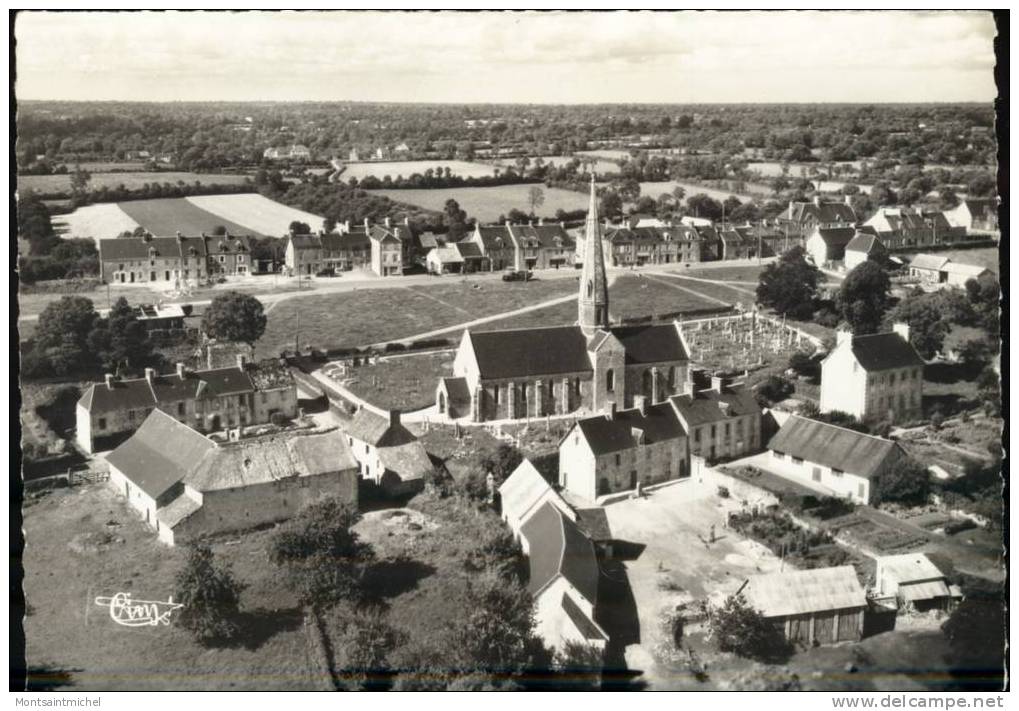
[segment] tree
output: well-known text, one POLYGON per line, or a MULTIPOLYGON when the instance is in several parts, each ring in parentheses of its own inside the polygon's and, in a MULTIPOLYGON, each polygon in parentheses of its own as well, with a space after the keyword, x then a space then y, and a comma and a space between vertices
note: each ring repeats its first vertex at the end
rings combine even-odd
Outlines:
POLYGON ((92 300, 79 296, 63 296, 60 300, 47 305, 40 314, 33 339, 35 347, 46 360, 51 370, 58 375, 64 375, 81 372, 95 366, 95 357, 89 346, 88 337, 99 321, 92 300))
POLYGON ((1005 617, 1006 601, 1000 589, 967 592, 966 598, 958 605, 941 627, 942 631, 950 646, 946 659, 953 668, 953 677, 964 679, 970 676, 976 683, 995 684, 994 688, 1000 688, 1000 682, 995 681, 1002 678, 1004 673, 1007 623, 1005 617))
POLYGON ((943 348, 945 338, 950 330, 950 324, 944 311, 940 308, 938 294, 910 294, 903 299, 887 314, 885 321, 887 330, 891 330, 891 325, 897 322, 903 322, 909 325, 910 342, 924 359, 930 359, 943 348))
POLYGON ((70 176, 70 185, 72 194, 76 196, 84 196, 88 191, 89 184, 91 179, 91 174, 87 171, 82 169, 79 163, 70 176))
POLYGON ((203 544, 196 544, 189 549, 184 567, 176 576, 174 599, 182 605, 177 620, 178 624, 189 631, 203 643, 232 641, 240 631, 238 622, 240 595, 245 586, 234 578, 229 568, 217 565, 209 547, 203 544))
POLYGON ((137 318, 133 309, 124 297, 119 297, 112 307, 106 319, 98 323, 89 335, 88 340, 89 348, 108 372, 119 372, 122 366, 132 373, 137 373, 153 360, 153 347, 146 328, 137 318))
POLYGON ((810 354, 802 351, 797 351, 790 356, 788 366, 798 374, 806 376, 816 376, 819 372, 819 365, 810 354))
POLYGON ((783 377, 776 375, 771 375, 763 382, 757 386, 757 396, 758 402, 764 406, 770 406, 786 399, 792 395, 795 389, 793 383, 783 377))
POLYGON ((991 337, 996 338, 1000 333, 1000 287, 997 281, 988 279, 971 279, 966 282, 965 287, 971 305, 979 324, 991 337))
POLYGON ((288 230, 291 234, 302 235, 311 234, 312 231, 310 226, 305 222, 294 220, 289 225, 288 230))
POLYGON ((751 607, 741 592, 727 598, 720 607, 709 607, 708 612, 708 626, 712 636, 721 651, 734 653, 741 656, 764 661, 779 658, 790 651, 790 645, 781 631, 758 611, 751 607))
POLYGON ((337 650, 342 658, 339 671, 341 675, 362 688, 370 687, 373 679, 392 670, 389 658, 394 650, 406 643, 407 637, 406 633, 393 627, 388 621, 383 609, 374 606, 367 609, 354 611, 350 616, 337 642, 337 650))
POLYGON ((214 297, 202 320, 202 329, 208 337, 235 343, 245 343, 251 348, 264 332, 267 321, 262 303, 253 296, 232 291, 214 297))
POLYGON ((922 505, 927 502, 930 492, 930 477, 925 467, 911 458, 903 457, 894 463, 874 481, 874 489, 871 493, 872 502, 877 503, 893 502, 909 505, 922 505))
POLYGON ((720 202, 703 193, 698 193, 686 199, 686 210, 687 214, 709 219, 713 221, 717 221, 721 219, 723 210, 720 202))
POLYGON ((466 225, 467 215, 465 211, 461 208, 456 200, 452 199, 448 199, 445 203, 443 221, 447 227, 447 235, 450 241, 458 241, 467 231, 466 225))
POLYGON ((605 656, 602 650, 595 646, 574 641, 567 641, 562 649, 556 651, 553 657, 553 669, 563 676, 559 689, 574 691, 595 691, 601 689, 602 674, 605 662, 605 656))
POLYGON ((224 236, 228 234, 227 226, 222 225, 218 225, 213 228, 212 234, 215 236, 224 236))
POLYGON ((530 206, 532 215, 536 212, 537 208, 541 206, 544 202, 544 191, 540 186, 534 185, 529 188, 528 193, 528 202, 530 206))
POLYGON ((855 335, 863 335, 877 332, 890 302, 890 281, 887 273, 877 262, 867 261, 858 265, 847 275, 836 298, 836 303, 843 317, 855 335))
POLYGON ((328 606, 344 600, 360 603, 364 601, 363 583, 368 564, 374 557, 373 548, 350 529, 361 518, 356 508, 333 497, 328 497, 308 505, 272 538, 270 545, 270 560, 275 564, 286 568, 288 583, 303 605, 328 606))
POLYGON ((323 220, 323 231, 327 233, 331 233, 336 227, 337 222, 334 218, 330 217, 325 217, 323 220))
POLYGON ((761 274, 756 292, 758 302, 773 309, 779 313, 795 318, 806 319, 812 315, 821 273, 817 267, 807 262, 803 248, 799 246, 795 246, 784 253, 780 259, 767 265, 761 274))
POLYGON ((614 191, 606 189, 602 194, 600 199, 599 210, 600 214, 606 217, 612 218, 617 217, 622 213, 623 201, 620 195, 614 191))

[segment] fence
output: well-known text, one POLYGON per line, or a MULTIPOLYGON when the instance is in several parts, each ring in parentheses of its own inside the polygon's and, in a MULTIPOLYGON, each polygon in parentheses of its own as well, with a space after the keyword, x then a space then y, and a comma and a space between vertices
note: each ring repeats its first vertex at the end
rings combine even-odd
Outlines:
POLYGON ((78 485, 99 483, 107 481, 109 477, 109 472, 105 470, 77 469, 68 469, 67 472, 24 480, 24 490, 33 491, 55 488, 69 487, 78 485))

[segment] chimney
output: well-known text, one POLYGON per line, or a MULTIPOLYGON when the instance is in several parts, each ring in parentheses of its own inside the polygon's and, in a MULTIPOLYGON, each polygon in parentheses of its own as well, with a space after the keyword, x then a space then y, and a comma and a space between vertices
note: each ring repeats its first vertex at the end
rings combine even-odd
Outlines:
POLYGON ((391 227, 391 221, 390 217, 386 216, 384 219, 384 224, 387 228, 391 227))
POLYGON ((344 229, 344 233, 349 233, 351 228, 351 225, 350 220, 346 220, 343 224, 344 229))
POLYGON ((643 395, 634 395, 634 403, 635 407, 639 410, 642 416, 646 416, 647 412, 647 397, 643 395))
POLYGON ((155 376, 155 370, 152 368, 145 368, 144 372, 146 380, 151 384, 155 376))
POLYGON ((244 371, 246 364, 246 355, 241 353, 236 355, 236 363, 239 370, 244 371))
POLYGON ((788 209, 790 214, 790 218, 792 217, 794 210, 794 201, 790 200, 788 209))
POLYGON ((613 421, 615 418, 617 410, 617 405, 615 401, 611 401, 608 405, 605 416, 608 421, 613 421))
POLYGON ((820 207, 821 203, 821 197, 819 193, 815 193, 813 200, 814 204, 816 207, 820 207))
POLYGON ((722 393, 724 389, 726 380, 723 376, 715 375, 711 375, 711 389, 718 393, 722 393))
POLYGON ((184 379, 186 372, 185 364, 182 362, 176 362, 176 372, 179 378, 182 380, 184 379))
POLYGON ((366 233, 368 231, 370 226, 368 217, 365 217, 363 222, 366 233))
POLYGON ((836 343, 837 347, 846 341, 851 341, 852 337, 852 332, 844 328, 840 329, 836 332, 836 343))
POLYGON ((539 218, 538 221, 538 226, 543 226, 544 222, 543 223, 543 218, 539 218))
POLYGON ((409 228, 409 217, 405 216, 403 220, 403 225, 409 228))
POLYGON ((907 343, 909 342, 910 330, 908 323, 900 322, 895 322, 892 327, 893 332, 901 336, 907 343))
POLYGON ((850 195, 844 195, 844 204, 851 207, 852 201, 852 196, 850 195))
POLYGON ((107 389, 112 390, 114 382, 114 375, 109 373, 105 374, 105 382, 107 389))
POLYGON ((401 411, 397 409, 391 409, 389 412, 389 422, 391 427, 395 427, 401 425, 401 411))

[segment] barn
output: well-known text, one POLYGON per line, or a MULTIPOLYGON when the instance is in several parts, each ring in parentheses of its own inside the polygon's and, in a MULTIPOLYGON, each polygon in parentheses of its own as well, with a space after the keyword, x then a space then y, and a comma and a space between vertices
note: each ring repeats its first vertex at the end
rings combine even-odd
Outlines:
POLYGON ((751 577, 744 593, 750 605, 781 627, 789 641, 808 645, 860 640, 862 636, 865 610, 867 606, 866 595, 857 578, 855 570, 851 565, 835 567, 783 572, 751 577))

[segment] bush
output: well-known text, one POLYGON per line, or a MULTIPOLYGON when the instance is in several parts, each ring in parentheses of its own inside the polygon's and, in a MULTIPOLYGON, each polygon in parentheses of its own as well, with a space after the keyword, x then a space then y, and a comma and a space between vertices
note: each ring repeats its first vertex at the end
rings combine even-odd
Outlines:
POLYGON ((384 351, 387 353, 394 352, 398 352, 407 350, 407 346, 405 344, 397 342, 387 343, 384 347, 384 351))
POLYGON ((273 412, 270 416, 270 423, 277 427, 282 427, 286 425, 289 421, 285 414, 281 412, 273 412))
POLYGON ((874 483, 873 497, 874 503, 898 503, 906 505, 921 505, 927 502, 931 488, 930 477, 925 467, 911 458, 903 458, 894 464, 886 471, 879 476, 874 483))
POLYGON ((934 412, 930 418, 930 423, 933 429, 938 430, 942 427, 945 417, 941 412, 934 412))
POLYGON ((757 398, 760 403, 765 406, 780 402, 786 399, 792 395, 794 391, 794 387, 793 383, 786 379, 776 375, 769 376, 769 377, 757 387, 757 398))
POLYGON ((727 598, 722 606, 708 609, 708 624, 712 636, 721 651, 734 653, 740 656, 761 660, 774 660, 788 655, 791 651, 789 643, 782 632, 759 612, 750 606, 741 593, 727 598))
POLYGON ((728 488, 724 486, 718 486, 717 490, 717 494, 719 498, 726 499, 730 497, 730 492, 728 488))
POLYGON ((944 533, 947 535, 954 535, 960 532, 977 528, 977 524, 969 518, 950 522, 944 526, 944 533))
POLYGON ((229 568, 216 566, 212 552, 206 545, 198 544, 189 550, 185 566, 177 575, 174 597, 182 606, 177 620, 179 625, 190 631, 202 643, 227 642, 236 638, 239 632, 238 620, 240 595, 245 586, 234 578, 229 568))

